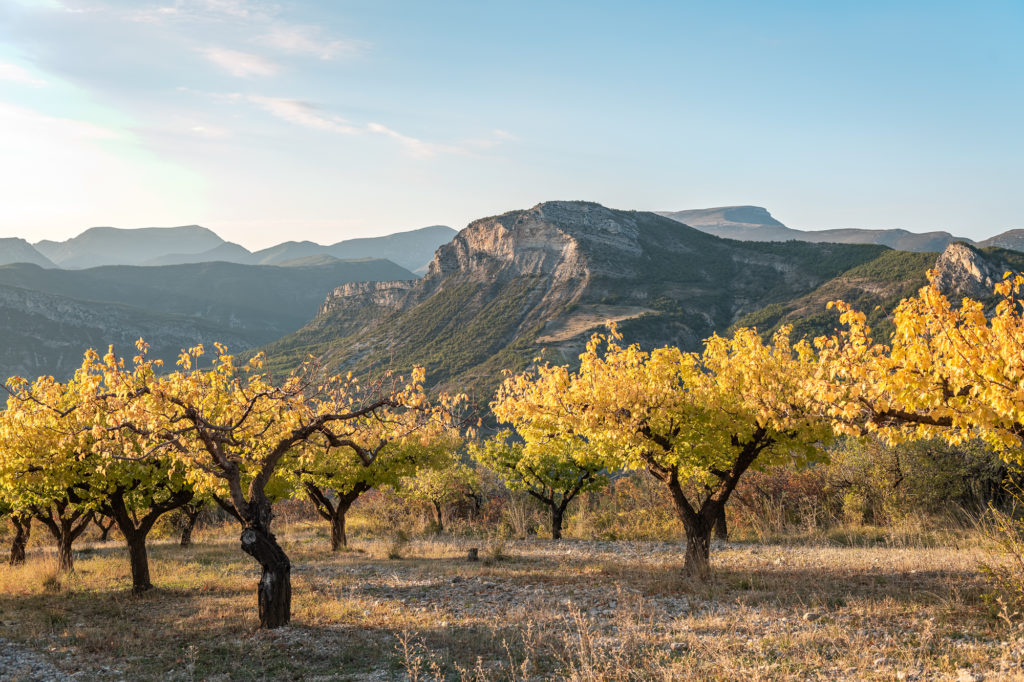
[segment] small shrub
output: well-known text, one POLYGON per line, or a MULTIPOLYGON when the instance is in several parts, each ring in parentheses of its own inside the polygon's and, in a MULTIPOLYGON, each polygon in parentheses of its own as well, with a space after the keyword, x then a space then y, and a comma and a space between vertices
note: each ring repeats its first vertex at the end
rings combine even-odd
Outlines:
POLYGON ((404 551, 407 547, 410 539, 408 533, 401 529, 397 529, 391 536, 386 552, 387 558, 391 560, 395 560, 402 559, 404 551))
POLYGON ((994 544, 997 549, 996 555, 982 564, 981 569, 988 576, 993 589, 988 598, 1000 605, 1001 614, 1004 619, 1009 620, 1018 618, 1024 614, 1024 520, 1012 513, 1008 513, 992 508, 981 526, 984 533, 994 544))

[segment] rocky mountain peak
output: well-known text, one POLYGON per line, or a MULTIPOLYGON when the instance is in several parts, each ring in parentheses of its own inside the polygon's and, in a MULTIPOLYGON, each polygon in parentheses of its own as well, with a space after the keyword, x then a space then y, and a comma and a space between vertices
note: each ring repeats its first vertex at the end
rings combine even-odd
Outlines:
POLYGON ((600 256, 613 253, 620 261, 623 254, 635 256, 641 253, 636 220, 630 212, 615 211, 595 203, 579 201, 553 201, 539 204, 529 209, 511 212, 475 221, 462 230, 450 243, 441 247, 428 269, 426 279, 431 280, 459 273, 485 277, 501 276, 510 277, 536 275, 553 277, 558 282, 588 277, 593 274, 621 275, 621 269, 611 266, 600 256))
POLYGON ((938 284, 943 292, 979 299, 983 299, 992 295, 994 284, 1001 279, 1001 272, 974 248, 964 242, 954 242, 945 248, 937 260, 934 268, 938 284))

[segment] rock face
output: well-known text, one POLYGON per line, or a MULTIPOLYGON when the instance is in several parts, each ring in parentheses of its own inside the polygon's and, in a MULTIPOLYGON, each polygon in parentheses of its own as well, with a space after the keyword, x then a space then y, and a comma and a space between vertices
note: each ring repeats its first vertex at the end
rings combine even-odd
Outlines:
POLYGON ((1001 281, 1004 270, 1000 270, 981 253, 967 244, 958 242, 949 245, 937 259, 934 269, 937 283, 942 291, 950 295, 965 296, 977 299, 985 299, 993 296, 993 285, 1001 281))
POLYGON ((403 371, 415 364, 425 364, 429 381, 452 388, 477 388, 482 396, 496 385, 502 369, 520 369, 543 349, 552 361, 573 361, 591 334, 613 319, 629 340, 648 346, 671 344, 692 349, 713 332, 723 330, 743 314, 807 292, 849 267, 875 258, 886 249, 876 246, 796 243, 746 244, 723 240, 652 213, 613 210, 590 202, 550 202, 473 222, 439 249, 421 281, 346 285, 333 291, 311 324, 266 348, 272 368, 285 371, 311 353, 331 367, 373 371, 388 367, 403 371))

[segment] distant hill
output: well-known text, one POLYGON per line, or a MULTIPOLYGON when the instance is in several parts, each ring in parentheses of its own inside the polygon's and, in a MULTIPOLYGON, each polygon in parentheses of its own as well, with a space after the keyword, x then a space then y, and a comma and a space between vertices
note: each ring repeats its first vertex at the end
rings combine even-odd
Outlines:
POLYGON ((225 262, 247 264, 252 262, 251 253, 240 245, 230 242, 223 242, 214 248, 197 253, 181 253, 163 254, 139 264, 140 265, 151 266, 186 264, 212 262, 225 262))
POLYGON ((548 202, 532 208, 475 221, 439 250, 421 281, 354 284, 339 286, 324 303, 317 318, 303 328, 266 347, 272 370, 284 374, 312 353, 332 368, 372 372, 389 366, 401 371, 422 363, 433 385, 461 390, 474 389, 484 402, 500 380, 501 369, 522 369, 542 348, 553 361, 573 361, 591 333, 615 319, 627 339, 649 347, 670 344, 692 349, 713 332, 722 331, 745 314, 807 294, 844 271, 873 260, 890 250, 876 245, 785 243, 748 243, 721 239, 652 213, 613 210, 588 202, 548 202))
POLYGON ((1002 233, 977 243, 981 247, 998 247, 1017 251, 1024 252, 1024 230, 1018 229, 1014 229, 1002 233))
POLYGON ((10 260, 6 262, 35 262, 41 266, 77 269, 109 265, 159 266, 211 262, 223 262, 254 265, 288 265, 309 262, 305 259, 328 257, 341 260, 370 259, 387 259, 409 270, 422 274, 439 246, 451 240, 457 231, 445 226, 432 226, 379 237, 344 240, 330 245, 323 245, 308 241, 289 241, 254 252, 234 243, 225 241, 208 229, 197 226, 126 229, 104 227, 91 228, 78 236, 63 242, 43 241, 35 245, 39 253, 36 258, 49 258, 45 263, 34 260, 10 260))
MULTIPOLYGON (((19 372, 33 376, 49 373, 61 375, 79 362, 85 349, 132 337, 132 342, 142 334, 154 347, 154 355, 174 363, 183 339, 210 344, 215 341, 227 342, 233 351, 242 351, 269 342, 301 327, 315 315, 327 293, 345 282, 414 279, 413 273, 386 260, 332 261, 320 265, 291 267, 259 266, 224 263, 207 263, 166 266, 105 266, 80 270, 43 269, 35 265, 19 264, 0 267, 0 285, 7 293, 0 303, 0 347, 7 347, 9 362, 0 356, 0 378, 19 372)), ((131 354, 133 350, 122 346, 121 352, 131 354)))
POLYGON ((939 252, 955 241, 971 241, 942 231, 915 233, 900 229, 857 229, 799 230, 790 228, 773 218, 765 208, 754 206, 734 206, 704 209, 663 212, 658 214, 720 237, 745 241, 782 241, 795 240, 819 243, 823 242, 842 243, 877 244, 904 251, 939 252))
POLYGON ((379 237, 350 239, 326 246, 307 241, 299 242, 287 242, 253 253, 249 262, 268 265, 276 265, 322 255, 343 259, 374 258, 385 258, 419 274, 425 271, 437 248, 451 240, 457 232, 448 226, 433 226, 379 237))
POLYGON ((195 254, 207 251, 223 244, 224 240, 208 229, 195 225, 181 227, 124 229, 109 227, 93 227, 73 238, 60 242, 45 240, 35 244, 35 248, 61 268, 85 268, 106 265, 140 265, 170 253, 195 254))
POLYGON ((1 238, 0 243, 0 266, 15 263, 30 263, 45 268, 53 268, 57 266, 22 238, 1 238))

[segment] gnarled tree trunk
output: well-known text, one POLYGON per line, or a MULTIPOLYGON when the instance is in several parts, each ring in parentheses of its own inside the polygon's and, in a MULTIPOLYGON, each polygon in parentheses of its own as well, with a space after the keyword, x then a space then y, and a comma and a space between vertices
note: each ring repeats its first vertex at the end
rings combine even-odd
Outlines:
POLYGON ((436 533, 440 534, 444 532, 443 515, 443 508, 440 502, 436 500, 432 500, 432 505, 434 509, 435 513, 436 533))
POLYGON ((270 531, 270 523, 272 516, 271 503, 261 495, 258 500, 250 500, 244 515, 244 526, 240 538, 242 550, 254 558, 262 567, 262 574, 257 589, 259 619, 261 628, 273 629, 287 624, 290 620, 291 589, 290 574, 291 565, 287 556, 270 531))
POLYGON ((98 516, 93 518, 94 524, 101 530, 100 541, 103 542, 107 542, 109 535, 109 531, 112 529, 116 522, 112 519, 108 518, 105 526, 102 519, 98 516))
POLYGON ((697 515, 696 517, 684 522, 686 533, 686 549, 684 565, 684 572, 689 576, 701 581, 706 581, 710 576, 710 538, 712 527, 711 523, 697 515))
POLYGON ((25 562, 26 554, 26 547, 30 538, 32 517, 28 515, 12 514, 11 521, 15 529, 15 534, 11 546, 9 562, 11 566, 22 564, 25 562))

